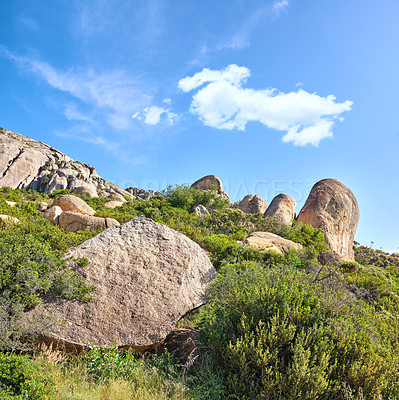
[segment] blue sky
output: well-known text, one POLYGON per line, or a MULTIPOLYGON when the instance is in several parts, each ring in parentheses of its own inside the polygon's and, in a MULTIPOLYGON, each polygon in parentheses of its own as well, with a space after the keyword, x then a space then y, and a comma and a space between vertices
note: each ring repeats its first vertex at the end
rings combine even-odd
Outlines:
POLYGON ((58 0, 0 1, 2 24, 0 36, 0 126, 52 145, 76 160, 95 166, 101 176, 123 187, 134 186, 159 190, 170 184, 191 183, 205 174, 218 174, 234 202, 249 193, 261 195, 268 202, 281 191, 294 197, 300 210, 312 185, 322 178, 336 178, 349 187, 358 199, 361 214, 356 241, 389 251, 399 251, 399 160, 399 2, 395 0, 370 1, 352 0, 204 0, 200 1, 164 0, 58 0))

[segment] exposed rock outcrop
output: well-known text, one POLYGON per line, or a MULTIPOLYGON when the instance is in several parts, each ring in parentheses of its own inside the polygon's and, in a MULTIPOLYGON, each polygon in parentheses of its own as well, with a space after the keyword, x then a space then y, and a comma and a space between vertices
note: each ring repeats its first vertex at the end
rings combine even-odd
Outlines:
POLYGON ((108 208, 113 209, 117 207, 123 206, 124 202, 118 201, 109 201, 105 203, 104 206, 108 208))
POLYGON ((62 195, 54 201, 53 205, 58 206, 64 211, 68 211, 85 214, 91 216, 95 215, 95 210, 92 208, 84 201, 80 198, 73 195, 62 195))
POLYGON ((66 323, 56 324, 45 337, 80 346, 86 346, 95 343, 102 347, 113 346, 132 346, 142 349, 161 341, 173 330, 177 321, 189 311, 203 304, 206 300, 205 292, 208 284, 215 276, 216 272, 204 251, 194 242, 182 234, 144 217, 138 217, 121 226, 112 228, 85 242, 67 255, 76 259, 86 257, 90 262, 88 266, 75 267, 87 283, 96 287, 92 301, 86 303, 53 298, 45 300, 42 304, 27 313, 27 319, 40 322, 55 317, 57 321, 66 323))
POLYGON ((59 151, 52 147, 27 137, 4 129, 0 129, 0 187, 23 188, 29 188, 43 192, 50 193, 56 190, 68 189, 78 194, 83 194, 93 197, 97 196, 97 190, 112 190, 124 196, 131 196, 127 191, 101 178, 93 167, 73 160, 59 151))
POLYGON ((108 228, 120 225, 118 221, 112 218, 106 218, 98 217, 87 215, 77 212, 64 211, 59 215, 58 222, 59 226, 63 229, 68 232, 75 232, 87 229, 91 231, 96 231, 102 229, 108 229, 108 228))
POLYGON ((163 194, 159 192, 155 192, 152 190, 148 190, 130 187, 125 190, 130 194, 130 197, 132 197, 136 199, 144 200, 148 200, 157 195, 161 195, 163 194))
POLYGON ((316 183, 313 187, 298 217, 298 221, 321 229, 324 233, 326 242, 329 247, 331 252, 330 257, 324 257, 324 259, 334 259, 337 261, 354 261, 353 244, 354 239, 360 215, 358 204, 356 199, 351 190, 340 182, 334 179, 325 179, 316 183))
POLYGON ((224 197, 230 201, 230 199, 229 195, 225 192, 224 193, 222 182, 220 178, 215 175, 208 175, 199 179, 192 184, 191 187, 198 190, 215 190, 223 197, 224 197))
POLYGON ((62 208, 56 205, 54 205, 46 210, 44 213, 44 218, 45 218, 50 222, 55 225, 58 225, 59 223, 59 217, 63 212, 62 208))
POLYGON ((297 250, 302 249, 302 245, 286 239, 279 236, 275 234, 268 232, 254 232, 245 239, 245 243, 246 243, 258 250, 263 251, 274 251, 281 254, 288 251, 289 249, 293 249, 297 250))
POLYGON ((206 207, 201 204, 197 206, 196 206, 194 210, 194 213, 197 215, 208 215, 210 214, 206 207))
POLYGON ((233 208, 236 208, 241 210, 245 213, 250 214, 263 213, 265 212, 267 208, 267 204, 265 200, 259 196, 257 195, 246 195, 240 202, 233 205, 233 208))
POLYGON ((287 225, 291 225, 295 217, 295 213, 296 201, 291 197, 285 194, 280 194, 275 196, 267 209, 264 214, 265 217, 269 216, 277 219, 287 225))

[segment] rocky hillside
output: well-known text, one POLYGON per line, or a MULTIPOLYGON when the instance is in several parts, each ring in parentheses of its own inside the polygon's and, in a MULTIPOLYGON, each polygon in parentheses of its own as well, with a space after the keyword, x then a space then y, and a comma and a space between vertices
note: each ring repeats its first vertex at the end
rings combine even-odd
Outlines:
POLYGON ((16 189, 29 188, 40 192, 49 193, 58 190, 67 189, 74 193, 95 197, 102 193, 115 192, 125 196, 133 197, 131 193, 101 178, 93 167, 74 160, 52 147, 44 143, 36 141, 23 135, 0 128, 0 187, 10 187, 16 189))

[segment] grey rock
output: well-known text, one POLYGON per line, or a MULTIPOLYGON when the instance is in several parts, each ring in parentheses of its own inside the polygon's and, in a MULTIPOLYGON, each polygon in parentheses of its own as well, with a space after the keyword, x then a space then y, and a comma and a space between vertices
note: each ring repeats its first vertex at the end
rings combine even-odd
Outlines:
POLYGON ((92 301, 85 303, 54 298, 45 300, 42 304, 26 314, 27 320, 46 321, 54 316, 57 321, 66 321, 53 327, 45 337, 84 347, 94 343, 102 347, 113 346, 130 346, 141 350, 149 347, 165 338, 174 328, 178 320, 188 312, 206 302, 206 290, 209 282, 216 276, 216 272, 204 251, 195 243, 181 233, 143 217, 139 217, 132 220, 122 226, 111 228, 90 239, 71 251, 68 256, 77 259, 85 257, 90 261, 88 266, 76 267, 77 272, 90 284, 96 286, 92 301))
POLYGON ((93 167, 73 160, 59 151, 48 145, 19 134, 4 129, 0 129, 0 187, 23 188, 28 188, 46 193, 50 193, 56 190, 68 189, 74 192, 77 188, 84 187, 88 188, 92 194, 96 192, 97 187, 104 189, 112 189, 124 196, 132 197, 127 191, 101 178, 93 167), (79 181, 79 184, 73 183, 79 181))

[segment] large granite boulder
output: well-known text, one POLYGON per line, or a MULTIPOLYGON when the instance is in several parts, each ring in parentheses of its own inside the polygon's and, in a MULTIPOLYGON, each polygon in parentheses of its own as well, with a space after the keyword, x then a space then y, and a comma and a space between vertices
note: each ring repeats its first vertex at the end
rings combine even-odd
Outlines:
POLYGON ((96 216, 87 215, 77 212, 64 211, 59 215, 58 219, 58 223, 61 228, 68 232, 75 232, 87 229, 91 231, 96 231, 102 229, 107 229, 111 227, 118 226, 120 225, 116 219, 110 218, 94 217, 96 216))
POLYGON ((296 201, 291 197, 285 194, 280 194, 275 196, 267 209, 264 214, 265 217, 269 216, 277 219, 287 225, 291 225, 295 217, 295 213, 296 201))
POLYGON ((229 195, 225 192, 224 193, 222 182, 220 178, 215 175, 208 175, 199 179, 192 184, 191 187, 197 190, 216 190, 219 194, 220 196, 224 197, 230 201, 230 199, 229 195))
POLYGON ((62 195, 54 201, 53 205, 58 206, 64 211, 68 211, 80 213, 85 214, 91 216, 95 214, 95 210, 88 205, 85 201, 73 195, 62 195))
POLYGON ((233 205, 233 208, 235 208, 239 209, 245 213, 248 214, 264 213, 265 212, 267 208, 267 204, 265 200, 259 196, 257 195, 246 195, 240 202, 233 205))
POLYGON ((256 249, 260 251, 266 252, 271 250, 281 254, 288 251, 290 249, 298 250, 302 249, 302 245, 286 239, 279 236, 275 234, 268 232, 254 232, 248 236, 245 240, 245 242, 256 249))
POLYGON ((113 201, 109 201, 104 204, 104 206, 108 208, 113 209, 117 207, 120 207, 124 205, 124 202, 118 201, 117 201, 111 200, 113 201))
POLYGON ((43 322, 54 317, 59 323, 53 326, 49 332, 43 333, 47 339, 58 341, 82 347, 96 344, 102 347, 113 346, 131 346, 142 350, 164 339, 174 328, 177 321, 188 312, 203 304, 206 300, 206 289, 209 282, 216 276, 216 272, 204 251, 194 242, 181 233, 143 217, 138 217, 121 226, 111 228, 88 240, 69 253, 68 257, 80 258, 85 257, 89 260, 89 265, 75 268, 87 283, 96 287, 92 301, 86 303, 55 298, 48 299, 25 315, 28 321, 43 322))
POLYGON ((0 187, 23 188, 28 188, 48 193, 58 190, 68 189, 77 194, 85 194, 93 197, 97 197, 97 190, 111 190, 124 196, 132 197, 130 193, 114 184, 101 178, 93 167, 73 160, 64 154, 52 147, 22 135, 0 128, 0 187))
POLYGON ((1 214, 0 217, 0 221, 2 221, 7 224, 19 224, 20 222, 21 221, 17 218, 12 216, 1 214))
POLYGON ((316 183, 313 187, 298 217, 298 221, 312 226, 321 229, 325 236, 325 240, 330 249, 330 257, 324 257, 324 259, 334 259, 337 261, 354 261, 353 244, 356 231, 360 215, 358 204, 356 199, 351 190, 340 182, 334 179, 325 179, 316 183))

